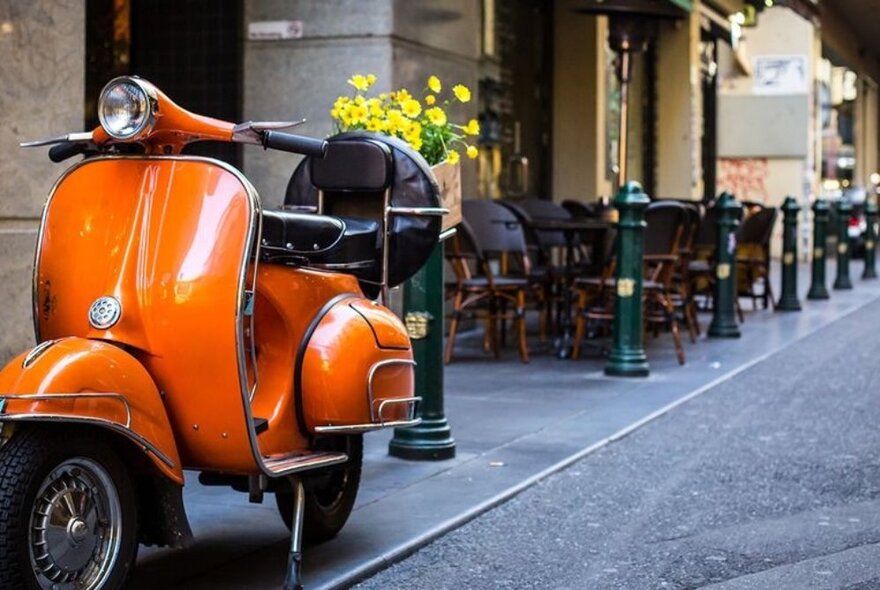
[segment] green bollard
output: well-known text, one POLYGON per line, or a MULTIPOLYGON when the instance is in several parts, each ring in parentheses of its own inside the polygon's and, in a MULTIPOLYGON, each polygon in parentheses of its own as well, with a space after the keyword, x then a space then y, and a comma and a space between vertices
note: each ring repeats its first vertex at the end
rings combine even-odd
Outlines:
POLYGON ((877 278, 876 265, 876 225, 878 217, 878 208, 875 196, 868 196, 865 202, 866 232, 865 239, 864 270, 862 275, 862 279, 872 279, 877 278))
POLYGON ((643 344, 642 298, 643 250, 645 224, 644 213, 650 201, 637 182, 627 182, 618 192, 613 202, 619 214, 617 241, 616 294, 614 305, 614 317, 612 329, 613 340, 612 347, 605 369, 606 376, 641 377, 649 375, 649 368, 643 344))
POLYGON ((846 290, 854 288, 850 276, 850 241, 848 235, 848 224, 852 208, 851 202, 843 198, 839 198, 836 203, 838 244, 837 245, 837 272, 835 281, 833 287, 836 290, 846 290))
POLYGON ((404 299, 405 320, 412 339, 413 355, 416 362, 415 377, 415 395, 422 398, 419 406, 420 424, 409 428, 397 428, 389 445, 389 455, 410 460, 441 460, 453 458, 456 451, 455 442, 451 435, 451 430, 444 413, 443 360, 444 285, 443 280, 443 244, 438 244, 426 264, 405 286, 404 299))
POLYGON ((814 226, 811 286, 807 295, 807 300, 825 300, 830 298, 826 285, 826 255, 825 248, 827 240, 827 229, 830 207, 828 201, 822 198, 817 198, 812 208, 814 215, 814 226))
POLYGON ((790 196, 784 200, 782 207, 784 219, 783 237, 782 280, 781 296, 776 309, 782 311, 800 311, 801 307, 797 293, 797 219, 800 209, 795 198, 790 196))
POLYGON ((730 192, 724 192, 719 197, 715 206, 719 209, 716 248, 716 273, 714 287, 713 317, 708 332, 708 337, 737 338, 741 336, 736 320, 735 311, 737 292, 736 269, 736 241, 735 230, 742 216, 742 206, 730 192))

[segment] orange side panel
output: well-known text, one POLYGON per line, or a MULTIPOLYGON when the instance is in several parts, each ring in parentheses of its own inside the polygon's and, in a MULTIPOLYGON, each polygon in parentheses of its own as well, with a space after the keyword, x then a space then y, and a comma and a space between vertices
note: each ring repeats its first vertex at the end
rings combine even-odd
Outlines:
MULTIPOLYGON (((348 293, 352 298, 362 296, 356 278, 349 275, 291 268, 279 265, 260 264, 257 284, 257 295, 254 308, 255 329, 254 334, 257 344, 257 387, 252 405, 254 416, 269 419, 269 428, 259 436, 260 449, 265 456, 287 452, 292 448, 306 448, 307 442, 298 428, 293 393, 293 383, 295 359, 302 339, 313 319, 326 303, 338 295, 348 293)), ((364 348, 360 346, 348 352, 355 355, 364 348)), ((365 343, 371 344, 371 336, 365 343)))
MULTIPOLYGON (((368 300, 341 301, 322 319, 311 337, 302 367, 303 410, 306 424, 311 429, 317 426, 335 426, 376 423, 378 404, 384 399, 406 398, 412 396, 414 383, 412 366, 406 363, 412 360, 412 352, 408 345, 403 349, 379 347, 373 335, 374 328, 355 307, 363 308, 372 305, 368 300), (374 371, 372 409, 369 394, 369 375, 374 371), (386 364, 382 361, 403 361, 403 363, 386 364)), ((396 405, 382 417, 386 420, 402 419, 403 405, 396 405)), ((392 313, 376 305, 376 315, 392 313)), ((405 331, 394 341, 405 341, 405 331)))
POLYGON ((87 160, 67 173, 47 203, 38 259, 35 310, 40 339, 74 336, 112 341, 129 346, 155 380, 164 400, 184 466, 252 473, 256 468, 248 442, 239 366, 239 336, 243 275, 250 232, 258 207, 246 181, 218 162, 188 157, 113 157, 87 160), (101 296, 115 296, 122 304, 121 320, 107 331, 90 328, 87 309, 101 296))
POLYGON ((377 345, 382 348, 406 350, 410 348, 410 341, 405 327, 398 317, 387 309, 375 302, 361 300, 350 305, 367 320, 373 329, 377 345))

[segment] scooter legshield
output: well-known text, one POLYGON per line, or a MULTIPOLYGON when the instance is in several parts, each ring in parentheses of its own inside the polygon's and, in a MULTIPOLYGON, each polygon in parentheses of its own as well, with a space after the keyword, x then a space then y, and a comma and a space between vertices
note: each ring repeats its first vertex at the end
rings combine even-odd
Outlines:
POLYGON ((139 361, 119 347, 108 342, 75 337, 45 341, 14 359, 0 372, 0 422, 51 422, 88 424, 110 430, 125 437, 146 454, 159 471, 178 484, 184 484, 181 464, 171 427, 159 392, 153 380, 139 361))

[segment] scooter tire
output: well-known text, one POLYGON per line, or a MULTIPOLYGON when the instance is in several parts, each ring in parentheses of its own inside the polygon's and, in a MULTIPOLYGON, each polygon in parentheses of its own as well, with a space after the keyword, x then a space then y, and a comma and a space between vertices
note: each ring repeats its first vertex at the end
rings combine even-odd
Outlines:
MULTIPOLYGON (((29 426, 18 430, 0 451, 0 588, 7 590, 41 590, 40 578, 48 584, 55 575, 91 578, 83 588, 87 590, 115 590, 123 588, 134 564, 138 548, 137 505, 134 487, 125 465, 105 436, 100 433, 56 427, 29 426), (41 558, 34 558, 36 515, 39 502, 45 502, 54 493, 54 499, 43 508, 60 511, 62 495, 78 500, 83 524, 67 522, 67 536, 87 548, 95 544, 80 571, 65 574, 49 551, 41 558), (112 535, 105 529, 96 535, 95 525, 90 531, 87 522, 104 520, 100 514, 119 517, 119 525, 113 525, 112 535), (102 553, 116 555, 93 563, 93 557, 102 553), (97 546, 109 537, 104 550, 97 546)), ((44 525, 43 534, 48 532, 53 512, 44 525)))
MULTIPOLYGON (((321 446, 322 450, 331 450, 348 451, 349 461, 344 464, 304 477, 305 498, 304 505, 303 542, 312 545, 327 541, 336 536, 346 523, 354 506, 360 481, 363 456, 363 439, 362 435, 329 439, 321 446)), ((292 529, 293 509, 293 493, 288 491, 276 492, 276 501, 279 512, 288 529, 292 529)))

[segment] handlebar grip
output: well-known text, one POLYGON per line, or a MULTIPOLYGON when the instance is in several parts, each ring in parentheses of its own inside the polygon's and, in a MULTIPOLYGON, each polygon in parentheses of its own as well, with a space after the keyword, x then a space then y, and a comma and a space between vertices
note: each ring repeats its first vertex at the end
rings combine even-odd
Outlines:
POLYGON ((54 146, 48 151, 49 159, 55 163, 59 163, 71 157, 84 153, 88 146, 83 143, 77 143, 65 142, 54 146))
POLYGON ((263 140, 263 147, 268 148, 322 158, 326 151, 328 143, 324 140, 276 131, 266 131, 263 140))

